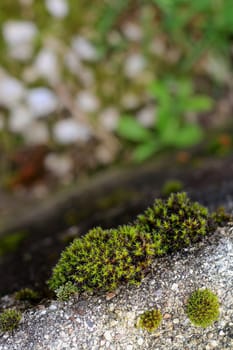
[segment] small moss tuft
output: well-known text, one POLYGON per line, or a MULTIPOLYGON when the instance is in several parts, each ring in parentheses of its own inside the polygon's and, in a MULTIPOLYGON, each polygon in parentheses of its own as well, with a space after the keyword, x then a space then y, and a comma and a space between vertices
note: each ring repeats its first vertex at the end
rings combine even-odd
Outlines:
POLYGON ((176 193, 180 191, 182 191, 183 187, 183 183, 181 181, 177 180, 170 180, 166 182, 165 182, 162 188, 162 190, 161 192, 163 196, 168 196, 172 193, 176 193))
POLYGON ((233 216, 227 213, 226 214, 225 208, 221 207, 220 207, 213 213, 212 213, 211 217, 214 222, 219 226, 223 226, 228 222, 232 220, 233 220, 233 216))
POLYGON ((22 316, 21 312, 14 309, 7 309, 0 314, 0 329, 2 332, 13 331, 18 325, 20 321, 22 316))
POLYGON ((219 316, 219 303, 218 298, 210 289, 200 290, 200 289, 194 292, 193 292, 188 301, 187 308, 187 314, 190 320, 195 326, 199 326, 204 328, 209 326, 214 322, 218 320, 219 316))
POLYGON ((141 314, 139 319, 138 322, 138 327, 146 330, 150 332, 152 332, 158 328, 161 323, 162 319, 162 315, 159 309, 153 309, 152 310, 148 310, 141 314))
POLYGON ((70 297, 78 292, 78 291, 77 287, 71 282, 69 281, 63 285, 60 286, 55 292, 58 300, 61 301, 65 301, 69 299, 70 297))
POLYGON ((142 279, 145 269, 151 264, 151 258, 154 254, 153 245, 151 241, 150 235, 139 230, 137 226, 122 226, 116 229, 103 230, 101 227, 90 230, 84 237, 76 239, 62 254, 58 263, 54 268, 52 277, 49 281, 49 285, 51 289, 55 290, 70 281, 71 283, 76 285, 79 292, 84 291, 108 291, 113 290, 122 283, 127 282, 133 284, 137 284, 142 279))
POLYGON ((35 302, 39 300, 40 298, 39 293, 35 291, 30 288, 23 288, 15 293, 15 299, 18 300, 22 301, 35 302))

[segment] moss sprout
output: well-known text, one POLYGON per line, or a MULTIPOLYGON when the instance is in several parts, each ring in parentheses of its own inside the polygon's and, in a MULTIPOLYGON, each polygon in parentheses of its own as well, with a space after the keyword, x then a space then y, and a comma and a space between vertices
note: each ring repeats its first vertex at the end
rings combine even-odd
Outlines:
POLYGON ((195 326, 199 326, 204 328, 209 326, 219 318, 219 304, 218 297, 211 290, 207 289, 203 290, 199 289, 197 291, 193 292, 188 301, 187 308, 187 314, 190 320, 195 326))
POLYGON ((35 302, 39 300, 40 298, 39 293, 35 291, 30 288, 23 288, 15 293, 15 299, 18 300, 22 301, 35 302))
POLYGON ((14 309, 7 309, 0 314, 0 329, 2 332, 13 331, 18 325, 20 321, 22 316, 21 312, 14 309))
POLYGON ((213 212, 211 216, 213 221, 218 225, 220 226, 224 226, 227 222, 232 220, 233 218, 231 214, 226 213, 225 208, 221 207, 220 207, 214 212, 213 212))
POLYGON ((152 310, 148 310, 141 314, 138 321, 138 327, 146 330, 150 332, 152 332, 158 328, 161 323, 162 319, 162 315, 159 309, 152 309, 152 310))
POLYGON ((68 300, 71 296, 77 293, 78 291, 77 287, 70 281, 69 281, 63 285, 60 286, 55 292, 58 300, 60 301, 64 301, 68 300))
POLYGON ((172 193, 175 193, 181 191, 183 188, 183 183, 181 181, 177 180, 170 180, 166 182, 165 182, 162 188, 162 195, 167 196, 168 196, 172 193))

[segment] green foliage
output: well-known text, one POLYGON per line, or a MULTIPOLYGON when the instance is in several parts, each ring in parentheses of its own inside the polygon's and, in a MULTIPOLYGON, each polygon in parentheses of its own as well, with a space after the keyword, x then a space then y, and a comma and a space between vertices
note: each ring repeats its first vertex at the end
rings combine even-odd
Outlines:
POLYGON ((18 311, 14 309, 7 309, 0 314, 0 329, 2 332, 13 331, 18 325, 20 321, 22 316, 21 312, 18 311))
POLYGON ((17 300, 24 301, 35 302, 39 300, 40 298, 39 293, 35 291, 30 288, 23 288, 15 293, 15 299, 17 300))
POLYGON ((53 270, 53 274, 49 282, 49 287, 55 290, 70 281, 77 286, 78 291, 104 291, 113 290, 124 282, 128 282, 132 284, 136 284, 143 278, 145 269, 151 264, 151 258, 154 253, 153 246, 151 242, 150 234, 138 230, 137 226, 123 226, 115 229, 104 230, 100 227, 90 230, 84 237, 76 239, 62 254, 60 260, 53 270))
POLYGON ((27 235, 27 233, 23 231, 21 232, 15 232, 0 238, 0 256, 2 256, 8 253, 13 252, 17 249, 20 244, 25 238, 27 235))
POLYGON ((217 320, 218 320, 219 316, 219 303, 218 298, 210 289, 200 290, 193 292, 188 301, 187 308, 187 314, 190 320, 194 325, 203 327, 207 327, 217 320))
POLYGON ((187 0, 153 0, 153 2, 159 10, 161 16, 160 31, 166 33, 169 37, 170 42, 174 45, 178 45, 185 53, 182 64, 183 68, 189 68, 205 53, 209 50, 226 53, 230 49, 229 44, 229 40, 233 32, 233 19, 232 15, 233 11, 233 2, 230 0, 197 0, 194 2, 187 0))
POLYGON ((77 288, 72 282, 68 281, 68 282, 63 285, 62 285, 55 291, 56 293, 57 299, 60 301, 65 301, 69 299, 70 297, 78 292, 78 290, 77 288))
POLYGON ((227 213, 226 213, 225 209, 226 208, 220 207, 214 212, 213 212, 211 216, 213 221, 219 226, 223 226, 228 222, 233 220, 233 216, 227 213))
POLYGON ((170 180, 166 182, 165 183, 163 186, 162 191, 161 191, 164 196, 167 196, 171 194, 172 193, 181 191, 183 188, 183 183, 181 181, 177 180, 170 180))
POLYGON ((186 247, 192 243, 197 241, 210 232, 214 230, 219 221, 217 216, 209 214, 208 209, 196 202, 192 202, 185 193, 172 193, 167 200, 156 199, 152 206, 147 209, 143 214, 138 216, 135 222, 131 225, 121 226, 115 229, 110 229, 104 230, 100 227, 90 230, 85 236, 76 239, 62 252, 61 257, 53 271, 52 276, 48 282, 50 288, 55 291, 59 299, 66 299, 73 293, 86 291, 88 292, 109 291, 113 290, 123 283, 127 282, 133 284, 138 284, 148 270, 154 257, 186 247))
POLYGON ((158 104, 154 127, 149 130, 142 125, 136 118, 128 115, 121 117, 118 127, 118 132, 120 136, 128 140, 137 144, 133 154, 136 161, 142 161, 155 153, 166 149, 170 147, 183 148, 194 145, 201 141, 203 137, 203 133, 201 127, 197 124, 191 124, 186 121, 185 115, 189 112, 202 112, 210 110, 212 106, 212 101, 209 97, 202 95, 197 95, 194 91, 191 81, 186 79, 175 80, 171 78, 159 81, 155 81, 151 86, 149 91, 156 100, 158 104))
POLYGON ((177 250, 190 244, 197 241, 208 233, 210 229, 210 216, 208 212, 208 209, 196 202, 192 202, 187 196, 186 193, 180 193, 174 194, 173 192, 167 200, 156 199, 153 206, 148 208, 144 213, 138 216, 137 223, 143 232, 149 232, 151 235, 155 245, 156 252, 158 255, 177 250))
POLYGON ((159 309, 152 309, 152 310, 148 310, 141 314, 138 323, 138 327, 146 330, 150 332, 152 332, 158 328, 161 323, 162 319, 162 315, 159 309))

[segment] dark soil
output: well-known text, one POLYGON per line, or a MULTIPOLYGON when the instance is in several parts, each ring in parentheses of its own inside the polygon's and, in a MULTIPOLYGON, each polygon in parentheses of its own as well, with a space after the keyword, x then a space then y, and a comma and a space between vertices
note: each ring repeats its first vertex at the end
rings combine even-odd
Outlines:
POLYGON ((161 189, 167 180, 179 179, 184 184, 184 190, 188 192, 192 199, 197 200, 211 209, 224 205, 227 210, 232 210, 233 196, 233 157, 222 160, 208 160, 204 164, 184 166, 172 166, 172 158, 161 167, 151 164, 138 168, 101 175, 97 178, 71 189, 66 193, 55 197, 51 202, 51 198, 36 210, 27 210, 27 215, 13 223, 12 227, 5 228, 0 233, 0 237, 11 234, 15 232, 26 231, 28 234, 15 252, 4 256, 0 258, 0 295, 13 292, 23 287, 33 287, 47 294, 46 281, 51 274, 51 270, 57 261, 62 250, 73 238, 84 234, 91 228, 99 225, 108 228, 132 221, 138 213, 142 212, 145 208, 153 202, 156 197, 161 196, 161 189))

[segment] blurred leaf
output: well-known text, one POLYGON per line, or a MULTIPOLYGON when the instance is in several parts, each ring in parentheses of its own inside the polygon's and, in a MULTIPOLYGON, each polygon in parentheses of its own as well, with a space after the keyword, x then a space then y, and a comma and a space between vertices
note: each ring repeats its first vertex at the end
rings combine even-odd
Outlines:
POLYGON ((201 128, 197 125, 187 125, 177 133, 174 143, 176 147, 187 147, 196 144, 202 140, 203 136, 203 132, 201 128))
POLYGON ((166 82, 162 81, 157 81, 156 79, 151 85, 149 89, 149 91, 153 96, 154 97, 161 103, 165 103, 169 101, 170 97, 169 98, 169 93, 168 91, 166 82))
POLYGON ((162 129, 159 135, 164 144, 168 145, 176 143, 177 135, 179 133, 180 123, 180 117, 174 116, 176 115, 171 115, 170 120, 169 118, 169 123, 167 123, 166 128, 162 129))
POLYGON ((149 138, 151 137, 151 132, 143 126, 134 118, 126 115, 121 117, 119 123, 117 131, 120 136, 125 138, 130 141, 137 142, 145 141, 149 138))
POLYGON ((135 162, 139 162, 139 163, 151 157, 152 155, 161 150, 162 146, 159 140, 152 139, 147 142, 139 145, 140 146, 137 146, 133 154, 133 158, 135 162))
POLYGON ((196 96, 188 98, 187 97, 186 104, 186 109, 187 111, 200 112, 209 111, 213 106, 213 101, 210 97, 198 95, 196 95, 196 96))

